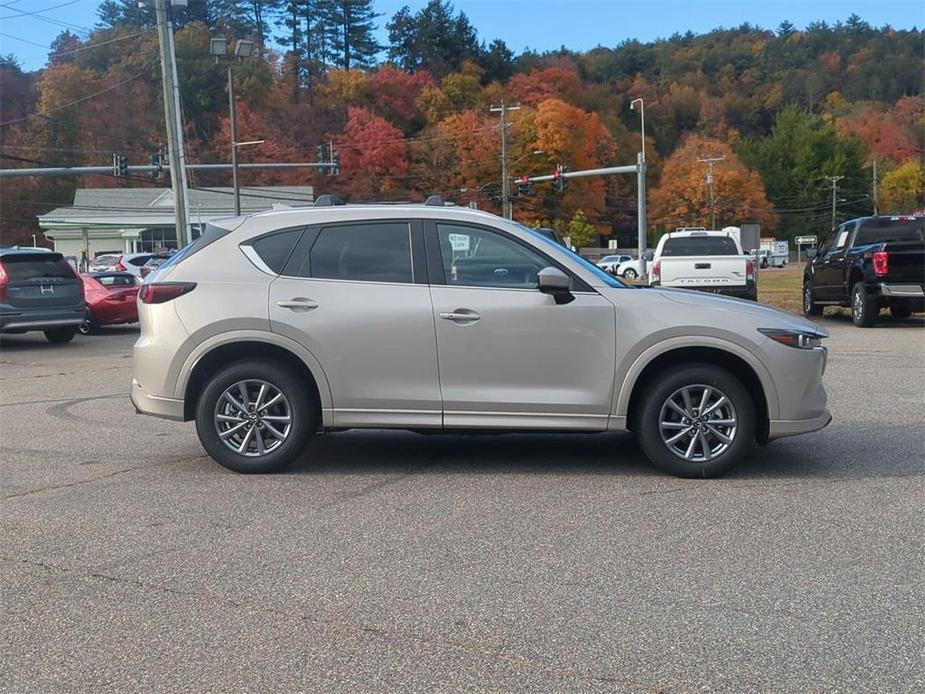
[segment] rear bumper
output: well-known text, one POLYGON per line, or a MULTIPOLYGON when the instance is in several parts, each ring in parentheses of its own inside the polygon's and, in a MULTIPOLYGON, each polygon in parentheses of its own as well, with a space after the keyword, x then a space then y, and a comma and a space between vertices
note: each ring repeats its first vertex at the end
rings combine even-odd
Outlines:
POLYGON ((155 396, 145 392, 141 385, 133 378, 131 394, 131 400, 137 413, 149 415, 172 420, 184 421, 184 400, 155 396))
POLYGON ((893 298, 904 298, 921 299, 925 298, 925 288, 922 284, 912 283, 879 283, 877 288, 882 296, 893 298))
POLYGON ((828 410, 824 410, 822 414, 812 418, 797 420, 771 420, 769 423, 769 440, 808 433, 822 429, 830 423, 832 419, 832 415, 828 410))
POLYGON ((0 311, 0 331, 4 332, 11 331, 36 331, 63 327, 78 326, 82 321, 85 315, 86 308, 82 303, 78 306, 66 307, 49 310, 34 311, 30 310, 22 311, 10 310, 0 311))

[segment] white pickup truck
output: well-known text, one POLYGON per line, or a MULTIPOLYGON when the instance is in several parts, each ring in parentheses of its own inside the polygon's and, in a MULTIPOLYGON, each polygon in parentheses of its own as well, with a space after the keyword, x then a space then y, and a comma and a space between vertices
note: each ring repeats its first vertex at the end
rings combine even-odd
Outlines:
POLYGON ((754 260, 744 253, 735 235, 722 231, 692 230, 683 229, 663 235, 656 247, 650 273, 650 284, 658 286, 691 289, 728 295, 757 301, 757 278, 754 260))

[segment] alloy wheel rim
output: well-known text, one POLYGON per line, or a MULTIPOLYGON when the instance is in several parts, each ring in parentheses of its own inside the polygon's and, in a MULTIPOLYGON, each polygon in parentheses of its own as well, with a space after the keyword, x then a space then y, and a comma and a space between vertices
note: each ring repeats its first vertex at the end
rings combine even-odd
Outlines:
POLYGON ((706 463, 723 454, 734 442, 738 427, 736 411, 733 404, 725 394, 714 386, 703 384, 692 384, 678 389, 665 400, 659 415, 659 431, 664 445, 676 456, 688 462, 706 463))
POLYGON ((292 425, 292 415, 290 403, 281 390, 269 382, 257 379, 246 379, 233 384, 224 391, 216 403, 214 414, 214 425, 219 438, 224 445, 236 453, 248 457, 262 457, 278 449, 288 438, 292 425))

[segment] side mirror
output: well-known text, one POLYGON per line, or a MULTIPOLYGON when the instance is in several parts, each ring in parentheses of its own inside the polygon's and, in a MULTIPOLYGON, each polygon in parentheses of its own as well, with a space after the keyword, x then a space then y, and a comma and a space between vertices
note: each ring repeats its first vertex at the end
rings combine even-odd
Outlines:
POLYGON ((571 302, 574 298, 570 291, 570 277, 556 267, 546 267, 539 271, 538 276, 538 288, 541 293, 552 295, 557 304, 563 304, 571 302))
POLYGON ((816 257, 818 252, 816 248, 808 248, 810 249, 806 249, 805 254, 807 258, 814 258, 816 257))

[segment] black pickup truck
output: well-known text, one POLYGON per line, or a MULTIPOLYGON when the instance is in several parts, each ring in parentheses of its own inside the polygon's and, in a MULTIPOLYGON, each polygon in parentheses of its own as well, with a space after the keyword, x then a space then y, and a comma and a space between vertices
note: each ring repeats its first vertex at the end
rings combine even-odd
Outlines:
POLYGON ((861 328, 873 326, 882 308, 888 307, 895 318, 906 318, 912 313, 925 310, 925 217, 907 215, 866 217, 845 222, 828 234, 817 249, 811 249, 807 254, 810 258, 804 270, 803 289, 803 313, 808 317, 821 315, 824 305, 851 307, 853 323, 861 328))

